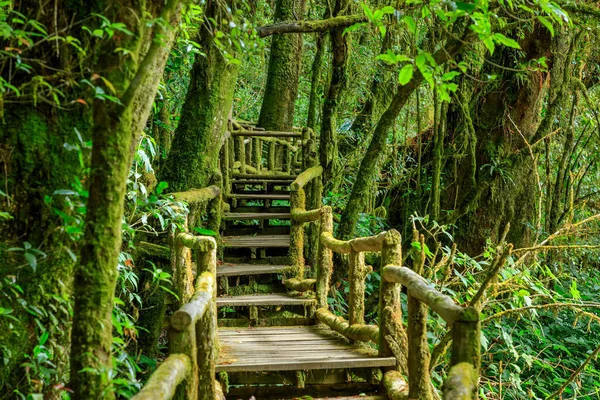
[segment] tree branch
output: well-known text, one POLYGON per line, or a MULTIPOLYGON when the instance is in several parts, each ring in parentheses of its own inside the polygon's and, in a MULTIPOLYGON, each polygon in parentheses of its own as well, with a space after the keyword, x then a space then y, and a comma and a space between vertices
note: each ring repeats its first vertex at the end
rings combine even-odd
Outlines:
POLYGON ((258 37, 267 37, 275 34, 306 33, 328 31, 335 28, 344 28, 359 23, 365 23, 368 21, 366 16, 362 14, 361 15, 355 14, 357 15, 339 16, 321 20, 307 21, 286 21, 257 28, 258 37))

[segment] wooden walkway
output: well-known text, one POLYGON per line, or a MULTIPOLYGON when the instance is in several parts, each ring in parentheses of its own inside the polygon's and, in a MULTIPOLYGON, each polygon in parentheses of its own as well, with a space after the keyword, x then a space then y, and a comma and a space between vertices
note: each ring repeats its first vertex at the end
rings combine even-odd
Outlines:
POLYGON ((392 357, 379 358, 375 350, 362 348, 348 343, 345 339, 329 330, 315 326, 299 327, 240 328, 219 328, 219 340, 220 350, 217 371, 235 372, 244 371, 280 371, 378 367, 395 366, 396 360, 392 357))

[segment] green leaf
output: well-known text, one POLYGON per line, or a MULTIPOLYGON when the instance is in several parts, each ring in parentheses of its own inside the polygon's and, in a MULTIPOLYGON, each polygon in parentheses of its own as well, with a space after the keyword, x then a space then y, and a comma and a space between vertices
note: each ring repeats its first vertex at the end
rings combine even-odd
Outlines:
POLYGON ((409 83, 413 76, 414 71, 414 67, 413 64, 406 64, 401 70, 399 73, 399 82, 401 85, 405 85, 409 83))
POLYGON ((415 21, 413 17, 409 15, 407 15, 403 17, 403 20, 409 30, 413 35, 416 34, 417 26, 415 21))
POLYGON ((537 16, 538 20, 546 27, 551 34, 552 37, 554 37, 554 29, 552 23, 546 18, 542 16, 537 16))
POLYGON ((162 194, 163 191, 167 188, 168 188, 168 183, 164 181, 160 181, 156 188, 156 193, 158 194, 162 194))
POLYGON ((25 258, 30 266, 34 272, 36 272, 37 266, 37 259, 35 255, 31 253, 25 252, 24 254, 25 258))
POLYGON ((457 71, 451 71, 444 74, 441 79, 443 81, 449 81, 453 79, 455 77, 460 75, 461 74, 457 71))
POLYGON ((495 33, 494 35, 494 39, 498 42, 506 46, 512 48, 519 49, 521 48, 519 44, 514 40, 507 37, 500 33, 495 33))
POLYGON ((371 21, 374 19, 374 16, 372 11, 367 4, 363 3, 360 3, 361 6, 366 17, 371 21))
POLYGON ((390 6, 386 6, 381 9, 381 10, 383 14, 393 14, 395 11, 394 7, 390 6))
POLYGON ((493 40, 491 36, 483 40, 483 42, 486 47, 489 51, 492 56, 493 54, 495 49, 495 45, 493 40))
POLYGON ((212 230, 201 228, 196 227, 194 230, 195 232, 200 234, 201 235, 215 237, 218 235, 217 232, 216 232, 212 230))
POLYGON ((387 29, 386 28, 384 24, 380 24, 378 27, 379 30, 382 38, 384 38, 386 34, 387 29))
POLYGON ((358 30, 364 26, 369 24, 368 23, 362 22, 363 23, 358 23, 350 26, 346 28, 343 32, 343 36, 347 34, 358 30))

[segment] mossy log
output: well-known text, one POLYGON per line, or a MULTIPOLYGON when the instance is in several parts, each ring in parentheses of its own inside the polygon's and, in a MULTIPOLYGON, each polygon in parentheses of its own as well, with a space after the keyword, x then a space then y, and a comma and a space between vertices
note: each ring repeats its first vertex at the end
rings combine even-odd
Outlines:
POLYGON ((263 171, 259 174, 247 174, 243 173, 235 174, 235 179, 254 179, 258 180, 263 179, 273 179, 280 178, 284 179, 293 178, 295 179, 296 175, 291 175, 287 173, 283 173, 279 171, 263 171))
POLYGON ((325 245, 330 249, 337 253, 348 254, 352 251, 359 252, 374 252, 381 251, 383 241, 387 234, 387 232, 383 232, 377 235, 368 237, 358 238, 346 241, 334 238, 332 234, 331 235, 321 236, 321 240, 324 240, 325 245))
POLYGON ((191 363, 189 357, 183 354, 172 354, 166 359, 150 377, 140 392, 135 395, 132 399, 137 400, 169 400, 174 396, 177 386, 184 380, 191 370, 191 363))
POLYGON ((203 202, 208 201, 215 198, 221 194, 221 191, 219 187, 213 185, 200 189, 196 189, 190 190, 183 192, 178 192, 170 193, 177 200, 181 201, 185 201, 188 203, 199 203, 203 202))
POLYGON ((190 371, 186 378, 182 383, 178 385, 173 398, 176 400, 181 400, 194 399, 198 398, 198 365, 197 361, 198 357, 196 342, 195 325, 191 325, 183 331, 178 331, 169 326, 168 332, 168 345, 170 354, 182 354, 189 358, 191 365, 190 371))
POLYGON ((305 223, 315 221, 319 219, 322 213, 322 208, 311 210, 306 210, 297 208, 291 210, 291 216, 293 220, 301 223, 305 223))
POLYGON ((379 336, 379 328, 374 325, 368 325, 358 324, 350 325, 343 317, 337 316, 332 313, 325 308, 319 308, 316 312, 316 316, 318 320, 326 325, 331 329, 341 334, 349 339, 366 342, 370 341, 377 343, 379 336))
POLYGON ((401 373, 397 371, 392 370, 385 373, 383 379, 383 385, 385 389, 388 396, 389 400, 408 400, 409 392, 409 388, 407 383, 404 377, 401 373))
POLYGON ((315 291, 316 279, 305 279, 301 280, 296 278, 291 278, 286 280, 285 280, 284 284, 287 289, 300 292, 315 291))
MULTIPOLYGON (((316 297, 317 297, 317 308, 327 307, 327 294, 329 290, 329 285, 333 269, 333 255, 331 250, 326 247, 321 239, 318 243, 317 256, 318 265, 317 272, 316 297)), ((333 217, 331 207, 327 206, 322 207, 321 222, 320 220, 322 235, 330 234, 333 230, 333 217)))
POLYGON ((176 295, 178 296, 179 304, 185 304, 193 296, 193 270, 190 249, 179 240, 176 238, 182 233, 178 231, 169 235, 169 239, 172 248, 171 253, 171 261, 170 261, 173 279, 173 287, 176 295))
POLYGON ((464 312, 464 308, 455 304, 453 300, 448 296, 430 287, 426 280, 418 274, 408 268, 404 267, 389 265, 384 268, 382 277, 388 282, 393 282, 400 283, 407 287, 413 297, 423 302, 446 321, 448 325, 452 325, 456 321, 460 319, 464 312))
POLYGON ((478 398, 477 391, 478 374, 477 371, 472 364, 465 362, 452 366, 444 383, 443 392, 444 393, 443 400, 474 400, 478 398))
POLYGON ((151 257, 163 259, 170 259, 171 255, 171 249, 168 247, 155 244, 143 241, 140 241, 136 246, 136 250, 142 255, 147 257, 151 257))
POLYGON ((264 142, 273 143, 274 143, 287 147, 289 152, 296 153, 299 149, 290 142, 286 140, 280 139, 276 137, 260 137, 260 139, 257 138, 252 140, 259 140, 264 142))
POLYGON ((220 383, 220 382, 215 380, 214 384, 215 386, 215 400, 226 400, 226 397, 223 389, 220 383))
POLYGON ((322 174, 323 168, 319 165, 309 168, 300 174, 290 186, 292 190, 298 190, 303 188, 310 182, 314 179, 318 178, 322 174))
POLYGON ((450 365, 454 365, 466 362, 471 364, 478 371, 480 367, 480 322, 478 321, 479 313, 474 308, 466 308, 459 320, 454 323, 452 329, 452 345, 450 365), (468 321, 469 318, 476 321, 468 321))
POLYGON ((202 273, 197 281, 196 291, 191 300, 174 313, 170 319, 170 323, 173 328, 178 331, 182 331, 192 324, 196 323, 210 307, 211 302, 213 298, 214 276, 209 272, 202 273))

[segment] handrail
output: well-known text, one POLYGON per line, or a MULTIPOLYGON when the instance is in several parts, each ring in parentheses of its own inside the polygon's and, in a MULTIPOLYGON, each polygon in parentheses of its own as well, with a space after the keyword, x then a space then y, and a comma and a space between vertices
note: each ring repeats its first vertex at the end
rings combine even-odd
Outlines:
POLYGON ((217 185, 213 185, 200 189, 193 189, 183 192, 176 192, 170 193, 176 200, 185 201, 189 203, 194 203, 208 201, 214 199, 221 194, 221 190, 217 185))
POLYGON ((183 286, 175 289, 182 294, 184 304, 172 315, 168 334, 170 355, 151 376, 146 384, 133 399, 140 400, 152 399, 167 400, 173 398, 180 400, 214 399, 219 397, 219 387, 215 380, 215 371, 217 356, 216 261, 217 243, 214 238, 205 236, 194 236, 184 231, 175 235, 172 243, 171 256, 175 275, 183 278, 178 282, 183 286), (187 281, 191 280, 192 266, 188 251, 196 252, 197 278, 193 295, 188 293, 187 281))

